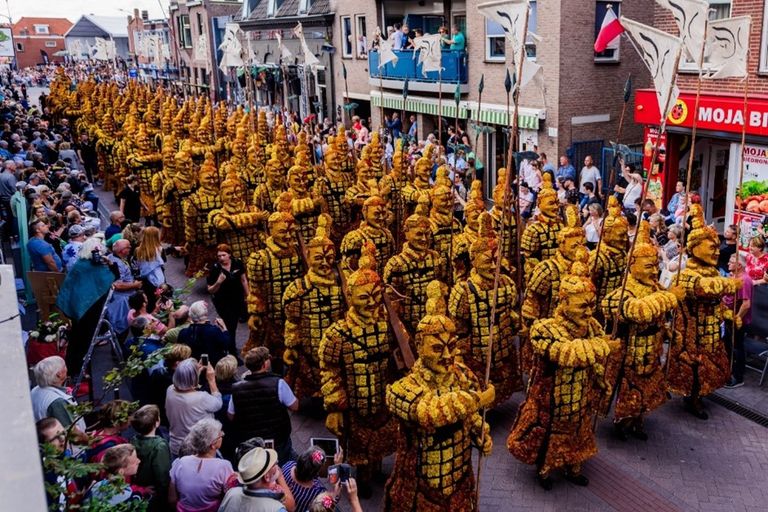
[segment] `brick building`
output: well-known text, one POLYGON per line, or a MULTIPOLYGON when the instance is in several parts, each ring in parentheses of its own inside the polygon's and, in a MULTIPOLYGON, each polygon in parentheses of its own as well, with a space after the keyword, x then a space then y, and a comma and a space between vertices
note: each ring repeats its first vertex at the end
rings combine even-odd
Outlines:
MULTIPOLYGON (((437 128, 439 108, 443 113, 443 130, 454 125, 456 113, 454 93, 458 84, 460 90, 459 125, 468 126, 473 148, 489 172, 486 193, 495 181, 497 168, 503 165, 508 140, 504 130, 508 125, 504 79, 512 61, 500 26, 483 18, 476 6, 488 0, 409 1, 403 0, 339 0, 335 6, 334 53, 337 103, 342 103, 345 95, 341 73, 343 62, 348 71, 349 99, 359 104, 360 115, 370 115, 374 126, 380 125, 380 107, 383 103, 385 116, 405 109, 405 117, 416 116, 420 139, 437 128), (466 53, 443 51, 442 102, 435 77, 424 79, 410 52, 403 52, 396 68, 389 65, 382 70, 381 94, 376 54, 361 51, 360 36, 365 37, 369 48, 378 25, 386 35, 387 28, 404 22, 427 33, 436 33, 439 26, 458 26, 466 36, 466 53), (407 105, 403 105, 402 93, 405 75, 409 81, 407 105), (482 76, 484 81, 482 105, 478 105, 478 87, 482 76), (478 119, 484 130, 473 129, 478 119)), ((648 72, 627 40, 621 40, 619 49, 595 55, 593 44, 609 2, 589 0, 532 0, 529 29, 540 36, 538 43, 530 36, 527 42, 527 58, 543 67, 545 91, 527 87, 522 92, 519 116, 522 143, 527 148, 547 152, 551 161, 570 150, 579 169, 586 153, 592 153, 599 166, 603 147, 616 138, 622 107, 623 85, 631 73, 635 86, 646 87, 651 83, 648 72)), ((653 23, 653 0, 635 0, 631 2, 610 2, 617 13, 647 24, 653 23)), ((621 142, 640 143, 642 135, 641 127, 633 125, 627 113, 621 142)))
POLYGON ((134 9, 134 14, 127 19, 130 63, 136 67, 139 77, 145 80, 159 80, 163 81, 174 80, 178 78, 177 52, 173 44, 170 28, 166 19, 160 19, 150 20, 146 10, 140 12, 138 9, 134 9))
MULTIPOLYGON (((761 211, 757 203, 743 205, 750 210, 744 213, 734 207, 741 167, 740 146, 743 129, 745 133, 744 183, 752 182, 752 189, 759 183, 768 180, 768 66, 768 27, 766 23, 766 3, 758 0, 710 0, 710 20, 751 15, 751 29, 749 34, 748 81, 733 78, 702 81, 698 112, 696 106, 697 73, 693 65, 683 61, 677 81, 681 94, 668 120, 666 137, 662 139, 664 150, 664 160, 659 169, 663 185, 663 197, 666 202, 674 192, 676 180, 687 179, 693 122, 695 117, 697 125, 697 132, 691 176, 691 190, 700 194, 707 219, 715 223, 721 228, 738 220, 742 225, 743 242, 754 234, 766 211, 761 211), (747 108, 744 113, 745 86, 748 86, 747 108)), ((659 109, 652 99, 653 91, 637 91, 634 114, 635 123, 645 128, 646 153, 650 153, 658 126, 659 109)), ((678 30, 670 12, 657 5, 654 9, 654 26, 677 36, 678 30)), ((758 193, 752 193, 752 197, 768 193, 768 187, 758 193)))
POLYGON ((170 14, 171 32, 175 40, 173 51, 177 51, 179 60, 179 81, 188 93, 209 94, 212 86, 217 99, 226 97, 225 78, 218 68, 221 53, 218 49, 223 37, 226 23, 231 21, 242 9, 242 0, 170 0, 170 14), (205 34, 208 47, 207 54, 211 57, 207 60, 199 58, 194 50, 198 43, 201 34, 205 34))
POLYGON ((56 53, 65 50, 65 41, 64 36, 73 24, 65 18, 49 18, 23 17, 13 25, 12 30, 16 54, 17 64, 19 68, 31 67, 40 64, 60 62, 64 61, 63 54, 56 55, 56 53))

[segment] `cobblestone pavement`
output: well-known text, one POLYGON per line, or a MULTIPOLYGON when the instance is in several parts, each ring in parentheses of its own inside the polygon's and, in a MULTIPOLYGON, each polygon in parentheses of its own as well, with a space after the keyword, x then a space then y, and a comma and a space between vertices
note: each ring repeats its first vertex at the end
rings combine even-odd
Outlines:
MULTIPOLYGON (((590 478, 590 485, 583 489, 558 479, 552 492, 543 491, 535 482, 533 468, 517 461, 506 451, 506 438, 522 395, 516 394, 505 404, 489 414, 494 444, 493 454, 481 462, 480 510, 500 512, 515 511, 648 511, 761 512, 768 509, 768 432, 765 428, 709 401, 710 420, 701 421, 685 413, 679 398, 674 398, 647 419, 648 441, 618 441, 611 436, 610 420, 599 421, 597 427, 599 454, 585 465, 584 474, 590 478)), ((310 437, 329 437, 322 421, 293 414, 293 440, 296 451, 308 446, 310 437)), ((747 387, 722 392, 735 399, 748 394, 750 403, 766 402, 768 395, 754 383, 749 371, 747 387)), ((166 268, 167 279, 173 286, 182 286, 185 281, 182 260, 170 259, 166 268)), ((373 497, 362 502, 365 511, 381 510, 383 484, 376 484, 373 497)), ((197 284, 189 302, 207 297, 203 281, 197 284)), ((112 193, 100 193, 106 211, 116 206, 112 193)), ((247 337, 247 325, 240 324, 237 339, 241 347, 247 337)), ((385 460, 384 472, 390 472, 394 459, 390 457, 385 460)))

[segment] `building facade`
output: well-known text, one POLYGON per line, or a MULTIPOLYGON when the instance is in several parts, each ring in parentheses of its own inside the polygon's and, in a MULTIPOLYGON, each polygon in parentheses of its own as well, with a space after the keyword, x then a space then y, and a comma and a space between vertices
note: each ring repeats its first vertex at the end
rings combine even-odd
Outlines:
POLYGON ((23 17, 12 25, 12 32, 14 41, 17 65, 20 68, 35 66, 39 64, 55 63, 64 61, 65 35, 72 25, 70 21, 64 18, 41 18, 23 17))
POLYGON ((136 69, 138 77, 143 80, 166 82, 178 79, 177 53, 167 19, 161 19, 149 20, 148 11, 140 11, 134 8, 134 15, 128 17, 129 53, 131 65, 136 69))
POLYGON ((210 94, 212 89, 217 99, 226 98, 226 78, 217 67, 221 56, 218 48, 223 38, 225 27, 242 9, 242 0, 170 0, 170 30, 174 40, 175 51, 178 55, 179 69, 179 77, 178 84, 191 94, 210 94))
MULTIPOLYGON (((473 149, 487 170, 486 193, 490 191, 496 178, 496 169, 503 166, 507 147, 509 118, 504 83, 507 71, 513 74, 513 61, 501 27, 483 16, 476 7, 483 2, 476 0, 429 0, 414 2, 403 0, 337 0, 335 8, 334 52, 336 80, 343 85, 342 63, 347 70, 349 95, 341 86, 336 88, 337 102, 343 103, 346 97, 358 104, 360 115, 370 115, 374 128, 380 125, 382 112, 388 119, 393 114, 405 115, 404 128, 408 129, 411 116, 415 118, 420 139, 441 126, 444 132, 456 123, 457 106, 453 96, 459 89, 458 124, 469 133, 473 149), (369 50, 378 26, 385 35, 397 24, 407 23, 412 34, 415 29, 434 34, 440 26, 457 26, 466 37, 465 51, 443 51, 442 87, 435 72, 424 78, 410 51, 399 52, 398 64, 378 68, 378 54, 369 50), (404 105, 403 94, 407 77, 408 94, 404 105), (482 78, 484 86, 480 105, 479 85, 482 78)), ((543 68, 543 89, 532 83, 522 90, 519 112, 520 149, 544 151, 554 164, 558 155, 572 154, 575 168, 580 169, 585 153, 590 153, 600 166, 603 148, 616 138, 623 105, 623 87, 628 76, 632 75, 635 87, 651 84, 648 72, 627 40, 622 40, 618 49, 595 55, 593 44, 609 3, 617 13, 647 24, 653 23, 653 0, 637 0, 630 2, 606 2, 590 0, 532 0, 529 27, 538 37, 529 36, 526 42, 526 58, 543 68)), ((621 137, 623 143, 641 143, 642 131, 627 114, 621 137)))
POLYGON ((96 47, 96 39, 102 39, 113 41, 115 46, 116 59, 122 66, 126 66, 130 57, 126 17, 115 17, 88 15, 84 15, 65 33, 66 50, 71 54, 83 51, 74 57, 80 59, 93 57, 87 53, 88 49, 96 47))
MULTIPOLYGON (((762 203, 762 196, 768 193, 768 74, 768 26, 766 22, 766 3, 752 0, 710 0, 710 20, 732 17, 751 16, 751 26, 749 34, 748 79, 744 80, 735 78, 702 80, 698 109, 696 105, 698 74, 692 64, 683 59, 677 81, 681 93, 667 121, 667 131, 660 144, 662 161, 656 170, 663 184, 662 193, 665 204, 674 193, 677 180, 687 181, 693 124, 695 118, 697 131, 691 170, 691 191, 699 194, 706 218, 720 228, 737 222, 742 225, 742 246, 755 233, 768 209, 768 203, 762 203), (741 174, 741 134, 745 136, 743 180, 744 197, 736 200, 741 174)), ((633 121, 645 131, 645 154, 650 155, 657 135, 660 115, 653 90, 637 91, 633 121)), ((671 12, 658 6, 654 10, 654 26, 669 33, 679 34, 671 12)))

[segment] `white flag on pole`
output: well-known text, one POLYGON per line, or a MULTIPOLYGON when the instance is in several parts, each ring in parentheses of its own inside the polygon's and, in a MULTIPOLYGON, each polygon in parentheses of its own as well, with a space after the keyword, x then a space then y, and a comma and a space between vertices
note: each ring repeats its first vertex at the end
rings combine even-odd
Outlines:
POLYGON ((278 42, 278 46, 280 51, 282 60, 286 61, 292 58, 293 56, 292 52, 285 46, 283 45, 281 32, 279 29, 276 33, 276 37, 278 42))
POLYGON ((668 115, 674 105, 679 94, 679 90, 676 86, 676 63, 679 53, 682 49, 682 40, 665 32, 621 16, 621 23, 626 31, 635 42, 635 46, 641 58, 651 73, 659 105, 659 110, 662 115, 662 124, 666 121, 668 115))
POLYGON ((381 68, 390 62, 397 63, 398 59, 397 55, 393 52, 393 46, 392 42, 382 36, 380 27, 376 27, 376 35, 378 39, 379 51, 379 62, 378 67, 381 68))
POLYGON ((93 50, 92 57, 97 60, 109 60, 109 57, 107 45, 107 41, 102 38, 95 38, 95 44, 93 50))
POLYGON ((707 49, 709 66, 715 70, 711 75, 705 75, 705 78, 714 79, 732 77, 743 78, 747 76, 747 64, 751 23, 751 16, 738 17, 716 20, 709 23, 707 49))
POLYGON ((418 51, 418 63, 422 65, 422 73, 424 77, 429 72, 439 71, 442 70, 441 61, 442 57, 441 42, 441 34, 434 34, 414 38, 413 42, 414 46, 414 57, 418 51))
POLYGON ((222 58, 219 67, 225 73, 227 73, 227 68, 232 67, 240 67, 244 65, 242 57, 242 46, 238 37, 239 25, 232 23, 227 23, 225 27, 225 33, 221 44, 218 49, 222 51, 222 58))
POLYGON ((512 51, 513 61, 517 58, 525 42, 526 26, 526 13, 529 8, 528 0, 503 0, 479 4, 477 8, 483 16, 499 24, 503 28, 506 38, 512 46, 512 51))
POLYGON ((685 46, 685 50, 689 60, 693 61, 699 68, 703 65, 699 60, 701 56, 701 50, 704 43, 706 26, 709 8, 709 3, 705 0, 655 0, 659 5, 671 11, 679 30, 680 36, 685 46))
POLYGON ((316 67, 320 64, 320 60, 312 53, 307 44, 303 32, 303 28, 300 21, 297 26, 293 29, 295 35, 299 38, 304 58, 304 65, 310 68, 314 72, 316 67))

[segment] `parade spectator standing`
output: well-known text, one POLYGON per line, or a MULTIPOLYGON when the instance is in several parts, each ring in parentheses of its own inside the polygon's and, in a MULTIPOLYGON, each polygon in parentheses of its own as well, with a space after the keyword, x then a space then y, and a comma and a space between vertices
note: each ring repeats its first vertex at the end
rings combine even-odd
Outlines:
POLYGON ((197 301, 190 306, 189 313, 192 324, 179 333, 178 342, 188 345, 192 350, 193 357, 198 358, 203 354, 208 354, 210 362, 214 365, 227 354, 236 355, 237 351, 235 343, 226 332, 226 327, 221 318, 217 319, 215 325, 208 322, 208 306, 205 301, 197 301))
POLYGON ((229 406, 228 414, 233 423, 239 443, 254 437, 261 437, 265 439, 273 439, 281 464, 285 464, 289 460, 295 458, 291 440, 291 423, 288 410, 296 412, 299 408, 299 403, 288 384, 279 375, 272 373, 270 352, 266 347, 261 346, 250 350, 245 356, 245 366, 251 373, 232 387, 232 399, 229 406))
POLYGON ((170 474, 169 502, 176 507, 177 512, 212 512, 217 511, 227 490, 236 483, 232 466, 228 460, 216 458, 216 454, 221 445, 224 434, 221 423, 211 418, 204 418, 192 426, 184 442, 189 453, 173 461, 170 474))
POLYGON ((554 183, 555 179, 555 175, 556 169, 552 163, 550 163, 546 154, 546 153, 542 152, 539 156, 540 165, 542 173, 546 172, 550 173, 554 183))
POLYGON ((618 192, 622 195, 622 204, 625 210, 634 212, 637 208, 635 201, 641 197, 642 191, 642 176, 636 173, 633 164, 626 164, 622 170, 622 175, 627 182, 626 187, 622 188, 617 185, 616 187, 618 192))
POLYGON ((88 492, 85 499, 87 501, 97 498, 101 500, 106 500, 109 505, 113 506, 142 501, 150 495, 148 490, 135 488, 126 482, 137 473, 140 462, 135 449, 131 444, 124 443, 112 447, 106 450, 103 459, 106 474, 105 478, 95 483, 88 492), (110 484, 119 484, 119 490, 115 493, 110 484))
POLYGON ((160 239, 160 231, 157 227, 151 226, 147 226, 144 230, 141 242, 136 249, 135 254, 135 261, 138 267, 140 279, 148 301, 147 308, 150 311, 154 311, 157 300, 156 290, 166 282, 164 270, 165 258, 160 239))
POLYGON ((27 251, 30 257, 31 267, 33 271, 46 272, 62 272, 63 268, 61 259, 50 243, 45 240, 46 235, 50 232, 48 223, 39 219, 31 223, 30 228, 30 238, 27 244, 27 251))
POLYGON ((555 177, 558 182, 563 182, 569 177, 575 184, 577 180, 576 172, 575 168, 571 164, 567 156, 561 156, 559 160, 560 164, 555 174, 555 177))
MULTIPOLYGON (((313 446, 298 456, 295 461, 290 461, 283 465, 282 472, 288 487, 291 491, 296 504, 296 510, 308 510, 317 496, 327 491, 319 478, 319 475, 324 463, 326 455, 322 449, 313 446)), ((334 455, 334 463, 338 464, 344 461, 342 451, 334 455)), ((338 503, 338 492, 333 497, 334 503, 338 503)))
POLYGON ((110 212, 110 225, 106 229, 104 233, 104 237, 105 241, 109 241, 114 235, 121 233, 126 217, 124 213, 119 210, 110 212))
POLYGON ((729 258, 728 269, 731 277, 742 280, 742 285, 739 291, 734 294, 724 296, 722 301, 727 309, 735 312, 734 320, 726 319, 724 340, 728 354, 732 356, 731 378, 725 388, 736 388, 744 385, 745 355, 744 339, 746 330, 751 323, 751 310, 753 290, 753 281, 745 271, 745 264, 744 257, 736 253, 729 258))
POLYGON ((746 256, 746 272, 753 281, 755 285, 761 285, 766 282, 765 275, 768 270, 768 255, 765 251, 765 242, 761 236, 755 236, 750 240, 748 250, 749 252, 746 256))
MULTIPOLYGON (((680 207, 681 201, 685 196, 685 185, 683 181, 677 181, 676 184, 675 195, 674 193, 667 205, 667 214, 669 220, 674 221, 674 215, 678 208, 680 207)), ((725 265, 727 265, 727 261, 726 259, 725 265)))
POLYGON ((126 180, 125 186, 117 196, 120 210, 130 222, 139 222, 141 217, 141 201, 137 178, 134 176, 129 176, 126 180))
POLYGON ((728 265, 731 255, 736 254, 737 246, 736 232, 737 226, 735 225, 729 225, 724 231, 723 236, 723 240, 721 244, 718 259, 717 268, 724 274, 728 272, 728 265))
POLYGON ((201 369, 196 360, 191 358, 180 363, 173 374, 173 384, 167 389, 165 406, 170 428, 170 445, 171 453, 175 456, 180 456, 182 449, 182 444, 194 425, 199 421, 206 418, 213 420, 213 416, 222 406, 222 397, 217 388, 214 368, 209 363, 207 367, 201 369), (203 369, 210 392, 198 390, 199 374, 203 369))
POLYGON ((392 114, 391 119, 386 122, 388 130, 390 131, 394 139, 398 139, 401 137, 402 127, 402 123, 399 118, 399 114, 395 112, 392 114))
POLYGON ((109 257, 109 259, 115 267, 117 272, 118 278, 112 286, 114 290, 112 297, 107 307, 107 314, 111 324, 116 333, 120 335, 126 331, 128 327, 128 313, 130 308, 128 304, 129 297, 136 291, 142 288, 142 281, 135 280, 129 264, 127 260, 131 250, 131 245, 128 240, 122 239, 114 242, 112 253, 109 257))
POLYGON ((150 402, 156 405, 160 411, 160 420, 162 425, 167 426, 168 422, 167 416, 165 412, 165 404, 168 387, 173 384, 173 376, 178 365, 185 360, 191 358, 191 349, 186 345, 174 343, 170 345, 170 349, 161 361, 149 370, 151 387, 150 385, 151 395, 150 402))
POLYGON ((583 226, 586 237, 587 247, 591 250, 595 249, 600 238, 603 219, 603 207, 598 203, 592 203, 587 206, 588 216, 583 226))
POLYGON ((245 454, 238 463, 238 480, 242 485, 229 490, 226 495, 221 505, 220 512, 287 512, 287 510, 307 510, 301 508, 297 508, 290 490, 287 486, 277 462, 277 454, 275 450, 256 447, 245 454))
POLYGON ((83 167, 76 151, 72 149, 70 143, 66 142, 62 142, 59 147, 59 158, 65 162, 69 163, 70 170, 76 170, 78 171, 83 169, 83 167))
MULTIPOLYGON (((30 391, 34 420, 38 421, 48 417, 56 418, 66 429, 76 420, 68 407, 76 404, 75 399, 63 388, 67 378, 67 367, 64 359, 58 356, 50 356, 38 362, 33 369, 34 378, 37 385, 30 391)), ((82 418, 76 422, 76 427, 81 432, 85 432, 86 426, 82 418)))
POLYGON ((542 175, 539 161, 533 160, 527 165, 521 166, 520 175, 521 181, 526 183, 528 188, 534 195, 534 200, 535 202, 535 197, 540 189, 542 181, 542 175))
POLYGON ((150 510, 163 510, 167 498, 170 479, 171 458, 168 443, 156 433, 160 425, 160 411, 156 405, 145 405, 134 412, 131 421, 131 426, 138 433, 131 441, 141 462, 133 480, 137 485, 154 488, 155 499, 150 503, 150 510))
POLYGON ((459 29, 458 25, 454 23, 451 32, 452 34, 450 38, 445 41, 450 44, 450 51, 464 51, 466 47, 466 40, 464 35, 459 29))
POLYGON ((17 178, 15 177, 16 165, 13 160, 6 160, 3 165, 3 170, 0 174, 0 209, 4 220, 9 221, 12 219, 10 204, 11 198, 16 191, 17 178))
POLYGON ((408 36, 409 30, 408 26, 404 23, 399 30, 394 33, 394 41, 393 50, 403 50, 407 48, 409 44, 408 36))
POLYGON ((85 229, 80 225, 76 224, 69 227, 68 231, 69 239, 62 252, 62 261, 63 265, 68 272, 71 269, 77 261, 79 250, 86 238, 85 229))
POLYGON ((584 165, 579 176, 580 197, 583 201, 584 197, 588 195, 586 184, 592 184, 592 190, 598 197, 602 188, 602 178, 599 169, 594 165, 592 156, 587 155, 584 161, 584 165))
POLYGON ((417 140, 418 134, 418 125, 416 116, 412 115, 409 117, 410 125, 408 131, 408 136, 409 140, 417 140))
POLYGON ((582 210, 590 205, 595 203, 600 204, 600 198, 595 194, 594 187, 593 183, 586 183, 583 187, 585 193, 580 196, 580 207, 582 210))

